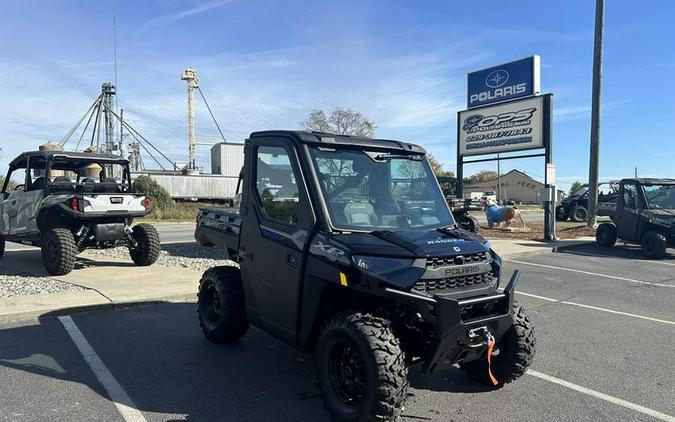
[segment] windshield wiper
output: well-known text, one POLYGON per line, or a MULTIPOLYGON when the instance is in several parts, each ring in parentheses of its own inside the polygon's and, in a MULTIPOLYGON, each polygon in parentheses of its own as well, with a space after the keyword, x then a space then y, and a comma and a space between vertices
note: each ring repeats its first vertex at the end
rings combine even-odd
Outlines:
POLYGON ((418 161, 422 161, 422 155, 418 154, 407 154, 385 153, 377 153, 364 151, 372 160, 377 161, 388 161, 392 159, 402 159, 418 161))

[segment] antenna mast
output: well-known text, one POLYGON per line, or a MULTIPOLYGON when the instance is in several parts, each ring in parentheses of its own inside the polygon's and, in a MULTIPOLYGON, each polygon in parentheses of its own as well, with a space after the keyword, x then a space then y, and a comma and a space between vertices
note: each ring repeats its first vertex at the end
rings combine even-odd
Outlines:
POLYGON ((196 146, 195 127, 195 103, 194 90, 199 88, 199 82, 197 78, 197 71, 193 68, 186 68, 181 75, 181 80, 187 81, 188 112, 188 169, 192 170, 196 169, 195 146, 196 146))

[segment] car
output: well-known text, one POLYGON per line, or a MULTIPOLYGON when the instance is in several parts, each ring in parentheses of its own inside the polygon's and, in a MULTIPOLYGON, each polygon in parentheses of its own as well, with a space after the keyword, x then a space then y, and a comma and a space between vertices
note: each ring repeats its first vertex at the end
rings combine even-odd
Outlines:
POLYGON ((496 389, 521 377, 532 362, 536 344, 534 327, 523 307, 513 300, 519 271, 506 280, 502 274, 502 260, 485 239, 460 228, 454 220, 422 147, 404 142, 302 131, 266 131, 252 133, 245 143, 245 163, 240 177, 241 199, 240 209, 200 209, 194 237, 200 244, 221 246, 234 264, 208 269, 200 279, 197 305, 199 324, 206 338, 215 343, 233 343, 246 334, 251 323, 302 351, 315 353, 318 383, 325 407, 334 421, 394 421, 400 416, 408 393, 408 367, 418 364, 425 374, 457 365, 472 378, 496 389))
POLYGON ((597 216, 611 217, 612 223, 607 222, 600 224, 596 231, 596 242, 603 247, 612 247, 619 240, 628 243, 635 243, 640 244, 643 252, 647 257, 657 259, 664 259, 667 253, 667 247, 675 247, 675 179, 635 178, 629 178, 620 180, 618 192, 618 201, 598 204, 597 216))
POLYGON ((152 209, 151 198, 143 194, 133 193, 128 161, 120 157, 105 154, 54 150, 23 152, 11 162, 1 191, 0 214, 0 258, 4 253, 6 241, 41 247, 42 261, 48 273, 54 275, 65 275, 73 270, 77 254, 89 248, 107 248, 126 246, 134 263, 143 266, 154 264, 160 254, 159 236, 155 228, 148 224, 132 225, 134 218, 147 215, 152 209), (19 183, 13 189, 9 189, 14 183, 19 183))
MULTIPOLYGON (((586 222, 588 215, 588 184, 583 185, 569 196, 565 197, 556 208, 556 221, 565 221, 569 219, 575 222, 586 222)), ((598 184, 598 203, 611 202, 615 202, 617 197, 617 189, 618 185, 616 181, 611 181, 598 184)))

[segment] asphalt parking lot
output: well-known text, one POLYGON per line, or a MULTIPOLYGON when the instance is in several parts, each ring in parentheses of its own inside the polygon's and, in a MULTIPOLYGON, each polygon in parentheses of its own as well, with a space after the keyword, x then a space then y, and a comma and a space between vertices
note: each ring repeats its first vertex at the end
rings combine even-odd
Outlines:
MULTIPOLYGON (((176 303, 76 314, 64 317, 43 316, 37 324, 0 325, 0 378, 2 385, 0 420, 15 421, 145 421, 327 421, 314 380, 312 356, 299 353, 254 327, 237 345, 221 346, 211 344, 200 335, 194 303, 176 303)), ((537 357, 528 375, 498 391, 488 391, 455 369, 424 376, 411 370, 412 393, 405 411, 405 421, 675 421, 675 371, 671 354, 675 346, 675 254, 663 261, 645 261, 636 248, 600 249, 593 245, 582 245, 554 253, 527 256, 505 261, 505 275, 518 268, 523 272, 517 296, 535 323, 538 341, 537 357)))

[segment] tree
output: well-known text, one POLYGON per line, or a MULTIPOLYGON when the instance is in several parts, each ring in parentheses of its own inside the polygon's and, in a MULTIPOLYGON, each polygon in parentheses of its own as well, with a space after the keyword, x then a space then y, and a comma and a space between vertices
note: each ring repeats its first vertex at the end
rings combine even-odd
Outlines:
POLYGON ((363 115, 348 108, 334 108, 328 117, 322 110, 316 109, 312 110, 306 119, 300 123, 303 130, 330 133, 338 135, 352 135, 372 138, 376 127, 375 123, 363 115))
POLYGON ((499 177, 496 171, 488 170, 482 170, 474 174, 467 178, 464 178, 464 184, 472 184, 495 180, 499 177))
MULTIPOLYGON (((8 191, 11 191, 15 189, 16 185, 16 183, 12 180, 10 180, 8 184, 8 191)), ((4 184, 5 180, 5 176, 0 176, 0 188, 5 185, 4 184)))
POLYGON ((455 177, 455 173, 451 170, 444 170, 443 164, 437 159, 436 159, 434 155, 430 153, 427 153, 426 156, 428 160, 433 172, 435 176, 440 177, 455 177))
POLYGON ((569 191, 570 196, 584 185, 579 181, 575 181, 572 185, 569 191))

